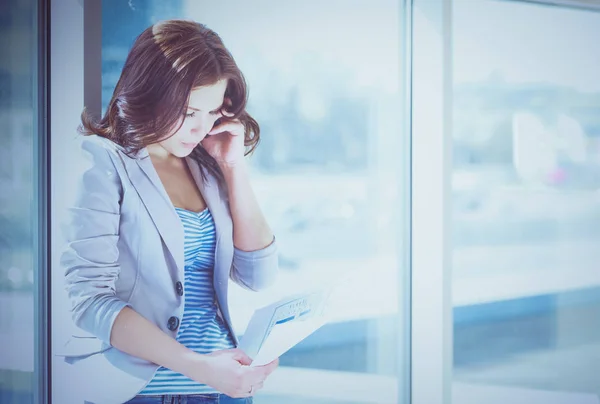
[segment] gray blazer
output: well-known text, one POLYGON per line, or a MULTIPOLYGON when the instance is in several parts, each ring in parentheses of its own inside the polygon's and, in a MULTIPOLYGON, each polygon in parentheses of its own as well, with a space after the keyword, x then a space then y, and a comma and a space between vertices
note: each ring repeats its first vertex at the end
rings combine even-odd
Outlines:
MULTIPOLYGON (((75 204, 69 208, 69 219, 64 228, 67 245, 59 260, 65 271, 66 285, 75 324, 90 334, 72 337, 58 354, 75 367, 84 380, 78 387, 86 400, 101 403, 120 403, 134 397, 154 375, 157 365, 126 354, 110 345, 110 334, 116 316, 124 306, 129 306, 174 338, 178 333, 168 328, 169 318, 183 318, 184 296, 177 293, 177 282, 184 283, 184 230, 145 148, 133 158, 127 156, 122 148, 109 140, 95 135, 83 137, 82 146, 88 161, 79 181, 75 204)), ((277 247, 275 241, 263 249, 251 252, 241 251, 233 246, 232 222, 226 190, 219 187, 214 177, 207 173, 208 182, 202 180, 199 164, 187 157, 189 168, 214 219, 217 234, 214 270, 214 286, 221 316, 232 331, 227 295, 229 278, 246 289, 261 290, 274 281, 278 268, 277 247)))

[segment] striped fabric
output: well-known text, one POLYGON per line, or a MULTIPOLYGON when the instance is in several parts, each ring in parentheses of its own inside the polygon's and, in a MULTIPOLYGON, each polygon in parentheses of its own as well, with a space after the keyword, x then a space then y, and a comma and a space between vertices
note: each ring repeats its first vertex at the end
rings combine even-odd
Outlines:
MULTIPOLYGON (((184 282, 185 300, 184 314, 178 331, 177 340, 187 347, 197 352, 204 354, 218 350, 234 348, 234 344, 226 326, 217 315, 217 306, 213 283, 214 254, 216 241, 215 226, 212 217, 208 208, 198 213, 179 208, 175 208, 184 226, 185 236, 185 278, 184 282)), ((218 393, 213 388, 196 382, 180 374, 161 366, 150 383, 138 394, 142 395, 185 394, 195 394, 218 393)))

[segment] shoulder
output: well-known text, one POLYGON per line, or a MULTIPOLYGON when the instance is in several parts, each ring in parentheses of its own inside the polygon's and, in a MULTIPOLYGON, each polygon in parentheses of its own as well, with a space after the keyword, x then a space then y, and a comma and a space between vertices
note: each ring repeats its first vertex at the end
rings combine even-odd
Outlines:
POLYGON ((80 145, 83 151, 94 155, 97 154, 111 155, 116 157, 119 149, 123 149, 121 147, 111 140, 101 136, 93 134, 94 135, 82 135, 80 138, 80 145))
POLYGON ((124 147, 117 143, 105 137, 94 134, 90 135, 81 135, 80 140, 81 147, 85 152, 92 153, 101 153, 108 154, 116 164, 119 162, 124 164, 124 161, 133 160, 141 160, 149 157, 148 151, 145 147, 137 151, 129 151, 124 147))
MULTIPOLYGON (((72 192, 68 196, 68 206, 85 209, 89 212, 93 210, 101 212, 118 212, 117 206, 122 196, 123 190, 123 180, 117 163, 116 151, 111 141, 95 135, 81 136, 76 139, 79 152, 73 159, 68 176, 71 183, 72 192)), ((83 210, 76 211, 70 210, 74 215, 81 214, 83 210)))
POLYGON ((104 137, 95 134, 91 135, 80 136, 80 146, 87 161, 94 165, 106 166, 114 168, 121 174, 125 173, 126 162, 130 160, 135 160, 143 156, 145 149, 133 156, 128 153, 124 147, 104 137))
POLYGON ((79 139, 82 155, 77 168, 79 175, 83 177, 84 182, 95 183, 104 183, 108 182, 120 185, 120 179, 121 175, 119 150, 120 146, 110 140, 98 135, 84 135, 79 139))

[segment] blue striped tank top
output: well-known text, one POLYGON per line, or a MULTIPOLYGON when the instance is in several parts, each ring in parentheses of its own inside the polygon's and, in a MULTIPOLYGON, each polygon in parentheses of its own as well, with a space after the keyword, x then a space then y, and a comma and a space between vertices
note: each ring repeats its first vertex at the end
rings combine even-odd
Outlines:
MULTIPOLYGON (((217 314, 217 305, 213 283, 214 259, 216 240, 215 224, 208 208, 198 213, 179 208, 175 208, 183 224, 185 235, 185 277, 184 281, 185 301, 184 313, 176 339, 182 344, 196 352, 203 354, 207 354, 218 350, 234 348, 234 344, 227 327, 217 314)), ((142 395, 187 394, 199 394, 218 393, 214 389, 206 385, 198 383, 180 374, 160 366, 148 385, 138 394, 142 395)))

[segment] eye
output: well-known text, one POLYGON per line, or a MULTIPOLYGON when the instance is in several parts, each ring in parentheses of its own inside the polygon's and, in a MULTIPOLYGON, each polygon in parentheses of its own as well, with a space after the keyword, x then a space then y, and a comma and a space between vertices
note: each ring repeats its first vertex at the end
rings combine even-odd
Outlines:
POLYGON ((185 116, 189 118, 193 118, 195 115, 195 111, 190 112, 192 113, 186 113, 185 116))

